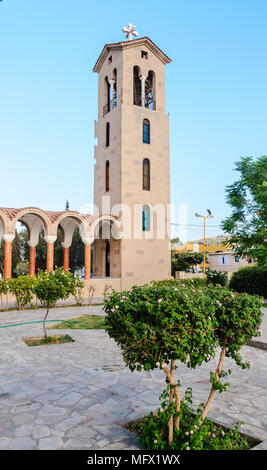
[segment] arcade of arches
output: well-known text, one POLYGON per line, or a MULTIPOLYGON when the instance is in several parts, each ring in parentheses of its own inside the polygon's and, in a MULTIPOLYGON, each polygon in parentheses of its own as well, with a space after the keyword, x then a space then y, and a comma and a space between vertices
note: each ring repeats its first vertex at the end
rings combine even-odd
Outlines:
POLYGON ((66 211, 58 212, 46 211, 36 208, 13 209, 9 208, 0 208, 0 242, 4 241, 4 278, 9 279, 12 275, 12 243, 15 237, 16 229, 16 224, 19 222, 25 226, 28 232, 29 258, 29 272, 30 276, 35 276, 35 261, 36 247, 38 243, 40 231, 43 230, 47 247, 46 258, 46 267, 47 271, 52 271, 54 267, 54 244, 57 238, 57 232, 59 228, 62 235, 62 243, 64 255, 64 260, 63 265, 65 270, 69 270, 69 249, 72 243, 73 234, 76 228, 79 227, 81 237, 84 244, 84 279, 87 280, 91 278, 92 274, 96 277, 102 278, 109 277, 119 278, 121 274, 120 271, 120 233, 118 220, 114 217, 109 215, 87 215, 72 211, 66 211), (93 263, 91 262, 92 250, 93 252, 93 263), (109 262, 112 255, 113 263, 109 262))

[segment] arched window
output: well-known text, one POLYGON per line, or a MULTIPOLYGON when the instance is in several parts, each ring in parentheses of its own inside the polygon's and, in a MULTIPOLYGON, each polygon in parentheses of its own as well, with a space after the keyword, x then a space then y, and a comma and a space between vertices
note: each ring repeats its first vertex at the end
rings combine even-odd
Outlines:
POLYGON ((144 119, 143 122, 143 143, 150 144, 150 121, 148 119, 144 119))
POLYGON ((143 161, 143 190, 150 190, 150 163, 149 159, 145 158, 143 161))
POLYGON ((106 124, 106 147, 109 147, 110 143, 110 124, 108 121, 106 124))
POLYGON ((155 92, 155 75, 153 71, 149 71, 148 74, 145 84, 145 107, 154 110, 156 109, 155 92))
POLYGON ((150 231, 150 207, 148 205, 144 205, 143 207, 142 214, 142 230, 145 231, 150 231))
POLYGON ((110 191, 109 190, 110 180, 110 165, 109 161, 106 161, 105 174, 105 184, 106 192, 110 191))
POLYGON ((133 71, 133 103, 136 105, 140 106, 142 105, 141 94, 141 88, 140 73, 141 75, 140 69, 138 66, 134 66, 133 71))

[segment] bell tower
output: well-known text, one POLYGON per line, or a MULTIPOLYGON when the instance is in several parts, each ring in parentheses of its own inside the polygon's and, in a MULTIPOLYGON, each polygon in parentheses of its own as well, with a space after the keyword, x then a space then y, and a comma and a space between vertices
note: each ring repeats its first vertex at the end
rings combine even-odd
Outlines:
POLYGON ((134 285, 167 278, 171 275, 170 268, 169 233, 170 177, 169 160, 169 117, 165 112, 165 65, 172 61, 147 37, 131 39, 132 35, 136 36, 135 27, 130 24, 129 29, 123 28, 130 40, 105 45, 93 70, 98 73, 98 119, 95 123, 95 136, 98 140, 95 149, 94 190, 94 203, 103 214, 103 198, 109 201, 110 213, 121 220, 122 232, 120 240, 105 242, 107 246, 95 243, 94 260, 94 275, 103 276, 108 273, 112 277, 121 277, 121 289, 127 289, 134 285), (109 257, 109 265, 105 272, 103 259, 99 253, 107 250, 109 257))

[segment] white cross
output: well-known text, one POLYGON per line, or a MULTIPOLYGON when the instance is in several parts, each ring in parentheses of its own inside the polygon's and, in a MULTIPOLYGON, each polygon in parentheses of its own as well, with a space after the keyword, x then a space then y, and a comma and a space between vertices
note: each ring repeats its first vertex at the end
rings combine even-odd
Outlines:
POLYGON ((133 36, 137 37, 139 33, 136 30, 136 26, 132 25, 134 24, 129 23, 128 25, 128 29, 127 27, 123 27, 122 30, 125 34, 126 35, 126 39, 132 40, 132 36, 133 36))

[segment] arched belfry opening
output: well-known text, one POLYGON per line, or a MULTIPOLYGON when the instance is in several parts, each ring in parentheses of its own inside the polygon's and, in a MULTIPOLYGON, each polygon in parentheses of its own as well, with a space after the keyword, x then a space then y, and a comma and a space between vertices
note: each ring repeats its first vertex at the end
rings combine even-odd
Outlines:
POLYGON ((111 87, 112 95, 111 97, 112 101, 112 107, 113 109, 117 107, 117 88, 118 90, 117 81, 117 70, 116 67, 113 71, 111 84, 112 88, 111 87))
POLYGON ((140 67, 136 66, 134 66, 133 71, 133 103, 138 106, 142 106, 141 86, 141 82, 140 77, 141 74, 140 67))
POLYGON ((156 110, 155 88, 155 74, 151 69, 148 73, 145 83, 145 107, 152 110, 156 110))

